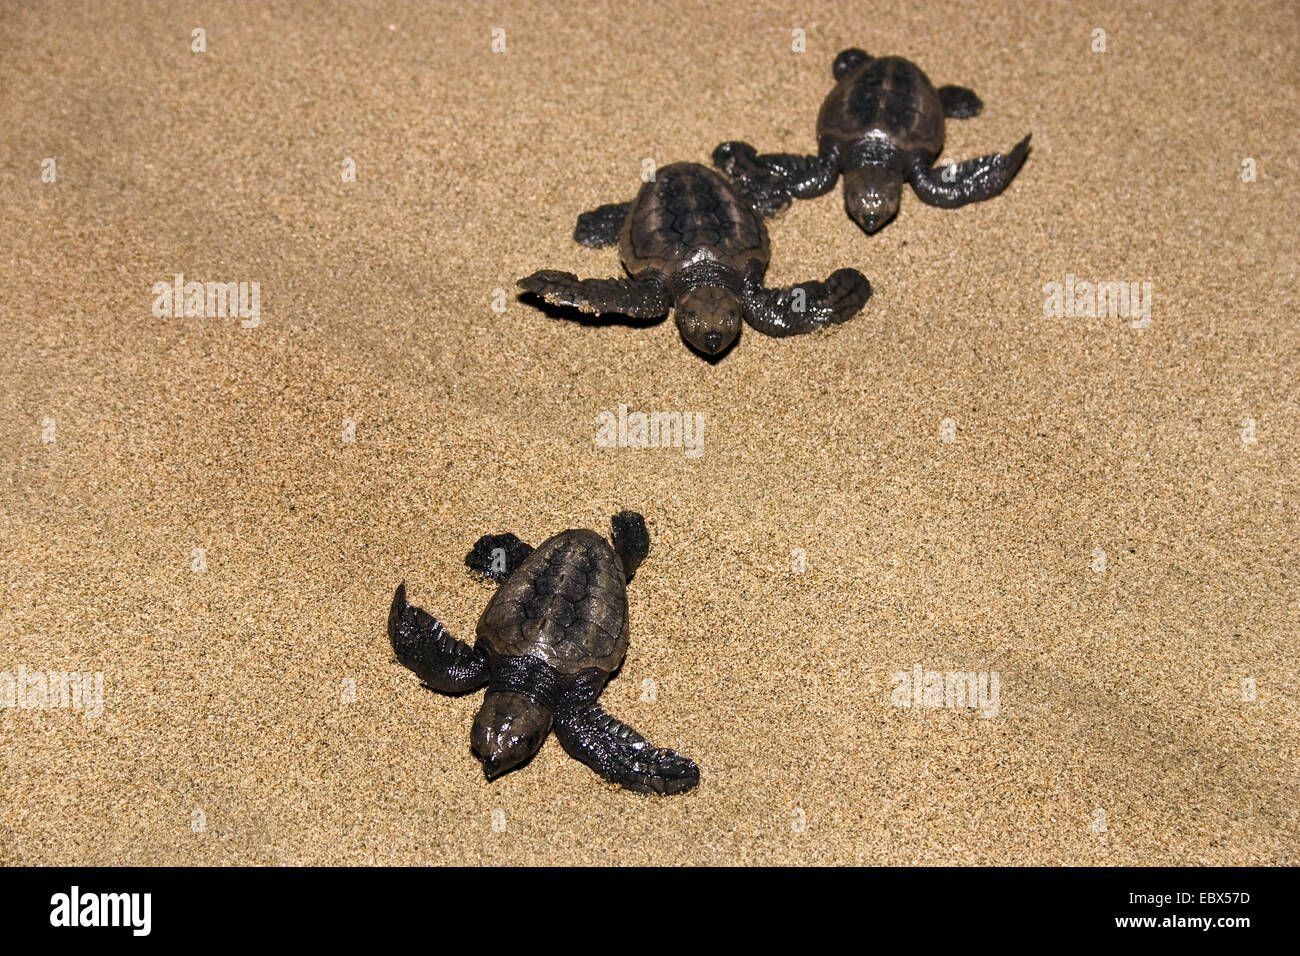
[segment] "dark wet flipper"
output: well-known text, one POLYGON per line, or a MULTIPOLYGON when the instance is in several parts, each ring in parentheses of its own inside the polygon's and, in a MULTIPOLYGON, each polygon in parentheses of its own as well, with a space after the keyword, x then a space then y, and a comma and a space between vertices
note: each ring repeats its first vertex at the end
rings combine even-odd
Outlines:
POLYGON ((938 88, 937 92, 946 118, 967 119, 975 117, 981 112, 983 105, 982 101, 974 91, 965 87, 954 85, 946 85, 938 88))
POLYGON ((826 316, 826 321, 831 324, 839 324, 855 316, 870 298, 872 293, 872 288, 868 279, 856 269, 846 268, 835 271, 824 283, 819 283, 825 290, 816 299, 815 306, 818 312, 826 316))
POLYGON ((1009 154, 990 154, 950 166, 931 167, 920 161, 911 170, 910 181, 918 198, 930 205, 945 208, 954 208, 991 198, 1001 193, 1009 184, 1023 164, 1029 150, 1030 136, 1026 136, 1009 154))
POLYGON ((782 153, 758 155, 753 146, 743 142, 732 141, 720 144, 711 155, 714 165, 731 179, 751 207, 765 217, 776 215, 790 205, 793 199, 811 199, 830 191, 838 179, 838 158, 829 154, 816 156, 782 153))
POLYGON ((713 164, 729 178, 747 204, 763 217, 772 217, 789 207, 794 197, 789 185, 781 176, 765 168, 759 163, 756 150, 751 145, 741 142, 725 142, 716 147, 712 155, 713 164))
POLYGON ((511 533, 484 535, 476 543, 465 559, 466 566, 491 581, 502 582, 521 565, 534 549, 511 533))
POLYGON ((632 206, 631 201, 622 203, 602 205, 596 209, 581 214, 578 218, 573 237, 577 242, 585 246, 596 248, 608 246, 618 242, 620 233, 632 206))
POLYGON ((639 566, 648 554, 650 547, 649 533, 643 516, 636 512, 625 509, 611 517, 611 540, 624 568, 626 578, 630 580, 639 566))
POLYGON ((832 274, 825 282, 815 281, 800 283, 784 289, 774 290, 751 284, 745 288, 746 316, 750 325, 758 331, 770 336, 781 337, 809 332, 846 321, 857 313, 869 299, 872 292, 870 282, 856 269, 841 269, 832 274))
POLYGON ((638 733, 608 714, 597 704, 593 702, 576 707, 563 709, 555 715, 554 732, 567 753, 586 764, 604 779, 636 792, 665 795, 680 793, 693 789, 699 783, 699 769, 692 761, 671 750, 653 747, 638 733))
POLYGON ((517 282, 519 287, 542 298, 548 303, 576 308, 584 312, 599 314, 618 313, 638 318, 657 318, 667 314, 671 304, 662 284, 651 279, 591 279, 581 280, 571 273, 552 270, 542 270, 517 282))
POLYGON ((451 636, 440 623, 425 611, 408 603, 404 583, 397 588, 390 609, 387 631, 398 661, 418 675, 426 685, 435 690, 456 694, 476 689, 487 682, 489 675, 488 662, 475 649, 451 636))
POLYGON ((836 57, 833 63, 832 72, 835 79, 840 80, 862 64, 871 59, 870 55, 858 48, 849 48, 840 52, 836 57))

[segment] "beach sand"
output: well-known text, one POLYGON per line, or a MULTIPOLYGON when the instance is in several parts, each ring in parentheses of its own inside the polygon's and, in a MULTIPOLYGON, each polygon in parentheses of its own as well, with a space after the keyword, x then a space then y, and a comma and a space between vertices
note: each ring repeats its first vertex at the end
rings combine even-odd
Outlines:
POLYGON ((12 864, 845 863, 1296 864, 1300 829, 1296 463, 1297 9, 1293 3, 845 5, 576 3, 542 4, 5 4, 0 16, 0 584, 1 672, 102 674, 102 714, 40 706, 0 709, 0 862, 12 864), (515 296, 514 280, 542 267, 614 276, 618 254, 571 241, 579 212, 635 195, 644 161, 704 161, 722 139, 808 153, 834 55, 847 45, 912 57, 936 82, 972 86, 986 103, 978 119, 949 122, 945 159, 1002 151, 1032 131, 1032 155, 1006 194, 959 210, 932 209, 906 190, 897 220, 869 238, 846 218, 839 189, 771 221, 773 285, 860 267, 876 288, 862 315, 831 331, 779 341, 749 331, 717 365, 688 353, 673 325, 587 325, 551 317, 515 296), (479 535, 510 530, 534 544, 565 527, 602 529, 620 507, 646 514, 653 550, 630 587, 631 649, 602 702, 657 744, 681 750, 702 767, 697 791, 661 800, 611 788, 550 740, 528 766, 488 785, 467 744, 478 696, 437 696, 394 661, 383 626, 396 584, 467 639, 492 591, 462 566, 479 535), (702 451, 597 447, 596 416, 619 408, 703 415, 702 451), (155 282, 258 282, 261 319, 154 316, 155 282), (1070 280, 1149 283, 1149 328, 1122 316, 1044 315, 1049 285, 1070 280), (897 676, 917 668, 997 676, 997 710, 896 705, 897 676))

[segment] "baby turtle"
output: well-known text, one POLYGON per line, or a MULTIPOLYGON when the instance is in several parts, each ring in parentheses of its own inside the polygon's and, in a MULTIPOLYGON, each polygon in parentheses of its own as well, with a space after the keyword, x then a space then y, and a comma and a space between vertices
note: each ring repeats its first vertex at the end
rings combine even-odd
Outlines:
POLYGON ((922 202, 950 209, 1001 194, 1019 170, 1029 150, 1028 135, 1007 154, 991 154, 948 166, 932 166, 945 141, 945 118, 966 119, 978 115, 984 105, 972 90, 958 86, 934 87, 924 72, 911 61, 898 57, 872 57, 860 49, 846 49, 836 57, 832 70, 837 83, 824 101, 817 122, 819 154, 813 157, 790 154, 757 155, 754 147, 742 142, 726 142, 714 149, 713 162, 735 180, 764 214, 773 214, 788 205, 792 197, 806 199, 830 192, 843 171, 845 205, 849 216, 870 234, 878 230, 897 213, 903 182, 909 182, 922 202))
POLYGON ((642 515, 627 510, 612 517, 612 545, 594 531, 579 529, 557 533, 535 550, 511 534, 482 536, 465 559, 468 567, 500 585, 478 622, 476 644, 472 647, 454 638, 433 616, 407 602, 404 583, 397 588, 390 610, 388 632, 396 657, 430 688, 447 694, 462 694, 487 684, 487 692, 472 726, 471 745, 489 780, 523 764, 537 752, 552 728, 565 750, 605 779, 637 792, 672 794, 691 790, 700 780, 697 765, 674 751, 652 747, 643 737, 604 711, 597 701, 608 679, 621 665, 629 640, 626 583, 649 551, 649 535, 642 515))
POLYGON ((640 318, 661 318, 673 308, 677 325, 686 342, 709 357, 720 354, 738 338, 742 316, 755 330, 771 336, 802 334, 850 319, 871 296, 870 282, 855 269, 836 270, 825 282, 811 281, 776 290, 766 288, 762 282, 770 259, 770 243, 762 218, 727 179, 701 164, 676 163, 658 170, 654 179, 644 184, 633 202, 604 205, 579 217, 574 239, 594 248, 619 243, 622 260, 631 278, 580 280, 570 273, 544 269, 518 282, 520 287, 550 302, 592 313, 617 313, 640 318))

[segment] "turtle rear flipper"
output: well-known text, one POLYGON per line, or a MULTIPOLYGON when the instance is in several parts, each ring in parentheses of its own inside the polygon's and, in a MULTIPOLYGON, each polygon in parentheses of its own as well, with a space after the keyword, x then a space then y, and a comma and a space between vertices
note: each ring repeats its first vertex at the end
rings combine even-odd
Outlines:
POLYGON ((621 511, 611 518, 611 541, 622 562, 626 578, 630 580, 638 567, 648 554, 650 546, 650 538, 643 516, 633 511, 621 511))
POLYGON ((517 282, 519 287, 542 298, 548 303, 573 307, 588 313, 618 313, 637 318, 658 318, 668 314, 671 304, 666 289, 659 280, 649 277, 638 279, 579 279, 574 274, 555 270, 542 270, 517 282))
POLYGON ((390 609, 388 631, 394 652, 400 662, 415 673, 430 688, 446 693, 459 694, 476 689, 489 681, 488 661, 473 648, 455 638, 434 618, 422 609, 407 603, 404 581, 396 590, 390 609))
POLYGON ((844 322, 856 314, 871 296, 871 283, 856 269, 839 269, 824 282, 814 281, 800 283, 784 289, 772 290, 750 282, 745 289, 746 317, 752 327, 768 336, 781 337, 810 332, 830 325, 844 322))
POLYGON ((827 193, 836 185, 839 173, 838 153, 829 143, 818 156, 781 153, 759 155, 751 144, 732 140, 716 147, 712 155, 713 164, 729 177, 748 204, 763 217, 771 217, 788 207, 793 199, 810 199, 827 193))
POLYGON ((567 707, 556 713, 553 728, 561 744, 570 755, 586 764, 604 779, 636 792, 664 795, 680 793, 693 789, 699 783, 699 769, 692 761, 671 750, 653 747, 639 734, 610 715, 593 700, 585 704, 567 707))
POLYGON ((535 550, 512 533, 481 536, 464 560, 467 566, 487 579, 502 583, 535 550))
POLYGON ((953 166, 932 167, 919 159, 913 167, 909 179, 918 198, 930 205, 945 208, 954 208, 997 196, 1007 187, 1022 165, 1029 150, 1030 136, 1026 136, 1007 154, 991 154, 962 162, 953 166))
POLYGON ((834 78, 839 81, 863 63, 871 59, 870 55, 858 48, 849 48, 840 52, 834 60, 832 70, 834 78))
POLYGON ((977 116, 982 109, 983 105, 982 101, 974 91, 965 87, 954 85, 946 85, 936 89, 946 118, 967 119, 977 116))
POLYGON ((632 206, 631 201, 622 203, 602 205, 596 209, 581 214, 578 218, 573 237, 580 244, 594 248, 604 247, 616 243, 632 206))

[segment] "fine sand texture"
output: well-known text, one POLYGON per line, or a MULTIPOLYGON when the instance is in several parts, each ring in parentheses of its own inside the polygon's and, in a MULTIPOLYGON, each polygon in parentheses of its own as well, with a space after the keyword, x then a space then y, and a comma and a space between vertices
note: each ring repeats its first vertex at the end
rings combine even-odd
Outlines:
POLYGON ((0 3, 0 699, 0 806, 0 864, 932 863, 1207 864, 1295 863, 1300 832, 1297 514, 1297 6, 1293 3, 669 3, 0 3), (579 212, 634 196, 647 162, 705 161, 720 140, 809 153, 834 54, 848 45, 913 58, 936 83, 972 86, 986 103, 978 119, 949 122, 945 160, 1003 151, 1032 131, 1030 159, 1003 196, 953 211, 925 206, 907 189, 896 221, 868 237, 845 216, 840 189, 770 221, 775 286, 859 267, 876 289, 860 316, 828 331, 782 340, 750 331, 716 364, 687 351, 673 323, 580 323, 517 297, 515 280, 540 268, 615 276, 618 253, 572 242, 579 212), (654 545, 630 589, 631 649, 602 702, 648 738, 696 760, 702 783, 684 797, 644 797, 607 785, 550 739, 531 764, 488 784, 467 743, 480 694, 452 699, 427 690, 393 659, 384 626, 396 584, 467 640, 492 592, 462 561, 480 534, 511 531, 533 544, 566 527, 605 529, 621 507, 645 513, 654 545), (596 422, 621 407, 703 421, 700 447, 601 447, 596 422), (244 317, 154 314, 175 275, 195 282, 258 283, 258 312, 244 317), (1082 282, 1135 282, 1149 315, 1089 314, 1082 282), (923 689, 952 672, 987 690, 981 707, 923 689), (82 698, 51 707, 50 673, 87 675, 82 698))

